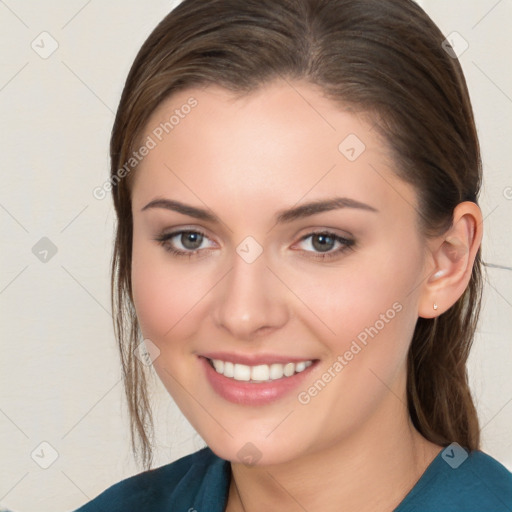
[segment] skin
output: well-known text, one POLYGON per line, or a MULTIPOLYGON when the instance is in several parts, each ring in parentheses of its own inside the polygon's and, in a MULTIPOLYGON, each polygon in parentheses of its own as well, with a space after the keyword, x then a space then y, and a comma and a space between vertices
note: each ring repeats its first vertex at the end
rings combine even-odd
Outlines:
MULTIPOLYGON (((193 95, 199 103, 142 161, 136 172, 131 196, 134 226, 132 273, 133 297, 142 333, 158 347, 160 354, 153 364, 161 380, 189 421, 216 455, 231 461, 232 475, 227 510, 338 510, 341 502, 345 511, 393 510, 443 447, 427 441, 411 424, 406 404, 406 356, 418 316, 433 317, 448 309, 464 291, 481 237, 481 211, 472 203, 462 203, 455 211, 453 229, 441 237, 427 240, 418 229, 415 190, 393 174, 393 160, 369 120, 332 104, 311 84, 276 81, 240 99, 216 86, 179 92, 160 105, 147 124, 145 138, 193 95), (272 404, 257 406, 234 404, 214 393, 205 376, 197 354, 217 350, 240 354, 268 353, 320 360, 304 386, 272 404), (317 381, 366 327, 372 326, 397 302, 402 308, 322 390, 305 405, 296 396, 317 381), (368 204, 377 211, 349 208, 328 211, 281 225, 275 223, 276 212, 313 200, 326 199, 339 195, 368 204), (196 229, 206 234, 196 257, 174 257, 154 238, 179 229, 196 229), (325 229, 356 242, 325 262, 313 256, 322 254, 313 237, 300 241, 303 236, 325 229), (214 212, 222 222, 213 223, 161 208, 141 209, 155 198, 173 199, 214 212), (355 134, 367 147, 355 161, 349 161, 337 147, 350 134, 355 134), (236 247, 249 235, 264 249, 261 255, 250 265, 236 253, 236 247), (262 457, 252 467, 241 463, 237 453, 250 441, 262 457)), ((175 248, 187 250, 179 236, 173 238, 175 248)), ((331 242, 327 252, 335 252, 341 244, 331 242)))

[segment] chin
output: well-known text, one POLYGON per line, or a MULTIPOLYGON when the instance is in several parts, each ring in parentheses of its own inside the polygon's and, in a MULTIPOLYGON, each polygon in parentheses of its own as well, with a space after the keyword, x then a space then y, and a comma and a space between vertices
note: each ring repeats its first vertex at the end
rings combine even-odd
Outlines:
POLYGON ((218 456, 233 463, 243 464, 248 466, 257 467, 288 463, 300 456, 298 452, 291 447, 281 446, 279 442, 273 442, 263 439, 261 442, 257 440, 251 441, 247 440, 247 437, 241 438, 229 438, 229 440, 211 440, 206 437, 203 438, 210 449, 218 456))

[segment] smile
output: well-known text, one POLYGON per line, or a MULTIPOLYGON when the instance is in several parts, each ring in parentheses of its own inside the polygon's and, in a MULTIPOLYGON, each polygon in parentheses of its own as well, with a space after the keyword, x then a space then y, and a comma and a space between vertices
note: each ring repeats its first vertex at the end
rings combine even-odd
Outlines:
POLYGON ((263 364, 251 366, 218 359, 208 359, 208 361, 217 373, 237 381, 256 382, 267 382, 290 377, 303 371, 314 363, 310 360, 295 362, 290 362, 283 364, 279 363, 267 364, 263 364))

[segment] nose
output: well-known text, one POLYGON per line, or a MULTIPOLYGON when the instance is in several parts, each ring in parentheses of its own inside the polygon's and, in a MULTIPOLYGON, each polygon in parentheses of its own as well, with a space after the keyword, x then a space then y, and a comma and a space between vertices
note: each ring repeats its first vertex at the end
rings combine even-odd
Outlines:
POLYGON ((288 308, 286 301, 286 289, 284 285, 268 267, 265 251, 254 261, 249 263, 236 253, 233 258, 233 262, 231 270, 216 288, 217 292, 214 315, 214 319, 216 326, 227 331, 233 338, 241 340, 252 340, 264 334, 268 334, 286 324, 289 317, 288 308))

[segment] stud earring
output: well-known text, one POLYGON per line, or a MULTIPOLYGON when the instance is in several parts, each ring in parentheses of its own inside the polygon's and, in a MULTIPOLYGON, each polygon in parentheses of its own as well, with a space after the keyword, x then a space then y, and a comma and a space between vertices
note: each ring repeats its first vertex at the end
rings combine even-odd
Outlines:
POLYGON ((434 303, 433 305, 433 309, 436 310, 438 309, 438 307, 437 303, 434 303))

